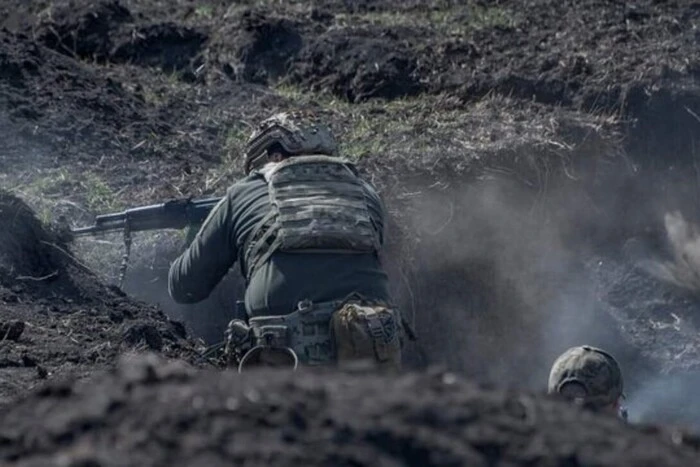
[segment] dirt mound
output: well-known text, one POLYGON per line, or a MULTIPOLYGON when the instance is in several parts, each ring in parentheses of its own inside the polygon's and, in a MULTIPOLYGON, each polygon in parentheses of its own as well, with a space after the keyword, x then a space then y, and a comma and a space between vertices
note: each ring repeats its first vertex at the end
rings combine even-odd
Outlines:
POLYGON ((51 383, 20 404, 0 410, 0 457, 6 465, 92 465, 99 466, 136 465, 330 465, 491 466, 495 465, 664 466, 699 465, 693 438, 632 428, 611 417, 586 413, 572 406, 533 395, 483 389, 448 374, 405 375, 396 379, 362 374, 265 372, 244 374, 195 372, 177 363, 167 363, 153 357, 125 360, 115 372, 90 384, 51 383))
POLYGON ((129 10, 116 1, 107 2, 103 1, 87 5, 68 3, 57 3, 51 10, 50 15, 40 16, 36 29, 39 41, 50 48, 68 56, 91 60, 103 61, 109 58, 116 45, 113 35, 122 25, 132 23, 134 19, 129 10))
MULTIPOLYGON (((117 82, 37 43, 25 36, 0 31, 0 107, 11 119, 24 123, 22 130, 26 139, 50 141, 56 152, 50 157, 42 158, 52 161, 58 158, 67 145, 74 145, 70 152, 80 152, 76 149, 90 147, 92 151, 104 149, 107 141, 116 133, 123 132, 138 137, 141 133, 154 128, 146 123, 148 113, 143 102, 127 91, 117 82)), ((36 160, 11 160, 1 165, 3 171, 30 163, 37 164, 36 160)))
POLYGON ((114 48, 109 58, 115 62, 122 62, 146 66, 160 67, 164 72, 188 71, 181 76, 189 80, 194 80, 196 68, 201 64, 200 54, 203 43, 207 40, 207 36, 202 32, 171 23, 165 23, 142 27, 133 32, 131 40, 120 44, 114 48))
POLYGON ((414 95, 420 92, 422 88, 415 73, 416 63, 412 55, 407 48, 396 42, 397 36, 389 31, 383 31, 378 34, 366 31, 357 35, 356 31, 336 30, 322 35, 308 45, 300 55, 291 78, 291 82, 304 85, 312 90, 327 90, 352 102, 363 101, 372 98, 382 98, 391 99, 414 95))
MULTIPOLYGON (((212 8, 211 17, 224 14, 225 22, 211 21, 212 29, 220 37, 208 51, 213 58, 226 53, 229 37, 236 43, 247 34, 252 45, 238 56, 243 72, 228 75, 260 82, 283 75, 286 68, 288 81, 305 89, 327 91, 354 102, 377 97, 392 99, 420 93, 451 93, 470 103, 494 93, 549 105, 574 107, 597 111, 626 109, 628 94, 638 87, 653 93, 683 81, 697 87, 700 58, 696 50, 694 27, 700 14, 695 4, 644 1, 634 5, 591 0, 553 3, 541 0, 488 2, 390 2, 352 3, 323 0, 306 10, 293 3, 286 5, 260 5, 254 14, 225 16, 228 11, 212 8), (243 18, 261 18, 251 23, 243 18), (260 69, 274 68, 272 73, 260 69)), ((221 64, 233 63, 222 56, 221 64)))
POLYGON ((111 366, 120 353, 146 349, 159 351, 168 356, 181 358, 194 362, 198 360, 198 352, 194 342, 187 340, 182 324, 170 320, 157 309, 128 299, 118 291, 101 283, 96 276, 71 255, 62 236, 42 225, 23 201, 0 191, 0 382, 0 403, 5 403, 22 394, 42 380, 72 374, 78 377, 84 377, 111 366))
POLYGON ((697 83, 700 58, 695 50, 694 26, 700 14, 692 3, 662 3, 646 0, 633 5, 570 0, 554 4, 544 0, 502 1, 492 5, 484 2, 378 2, 354 4, 332 0, 317 1, 310 9, 293 2, 284 5, 263 3, 234 5, 215 3, 194 8, 188 1, 172 2, 171 8, 162 8, 157 3, 124 1, 58 2, 47 10, 17 6, 17 10, 30 10, 17 29, 34 33, 45 44, 64 54, 90 60, 112 60, 160 66, 167 70, 199 68, 201 52, 212 66, 205 72, 215 76, 222 72, 232 77, 256 83, 269 83, 283 77, 306 89, 322 89, 353 101, 379 97, 392 99, 422 92, 451 93, 469 101, 494 93, 555 105, 581 107, 592 110, 625 108, 628 90, 640 85, 649 90, 668 87, 675 82, 697 83))
POLYGON ((58 276, 58 271, 65 268, 66 258, 61 252, 65 250, 67 237, 61 238, 57 233, 46 230, 36 217, 32 210, 20 199, 0 190, 0 281, 6 285, 12 281, 12 275, 23 277, 48 278, 58 276))
POLYGON ((201 31, 168 22, 164 23, 149 23, 138 15, 134 16, 129 9, 117 1, 104 1, 76 6, 73 2, 59 3, 53 7, 50 15, 39 17, 35 26, 36 36, 39 42, 60 53, 76 58, 103 63, 107 62, 128 63, 144 66, 156 66, 167 72, 186 70, 191 71, 200 64, 194 62, 208 36, 201 31))
POLYGON ((28 117, 42 116, 58 101, 64 101, 62 110, 66 112, 71 110, 79 115, 89 111, 94 112, 94 119, 114 124, 120 123, 112 119, 119 115, 121 120, 139 121, 139 103, 125 92, 118 84, 95 73, 72 60, 60 56, 21 35, 17 36, 7 33, 0 33, 0 58, 2 65, 0 83, 3 87, 2 98, 14 106, 21 116, 28 117), (25 112, 23 102, 29 107, 25 112))
POLYGON ((217 31, 216 37, 209 46, 209 56, 228 76, 234 79, 263 84, 270 84, 287 73, 291 59, 295 57, 302 47, 302 38, 294 21, 276 16, 270 12, 262 12, 255 10, 246 10, 228 19, 217 31))

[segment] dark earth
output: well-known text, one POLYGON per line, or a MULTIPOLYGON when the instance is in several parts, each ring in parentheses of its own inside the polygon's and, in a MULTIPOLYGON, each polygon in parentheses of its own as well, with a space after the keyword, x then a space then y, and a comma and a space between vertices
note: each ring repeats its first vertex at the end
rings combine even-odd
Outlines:
POLYGON ((0 1, 0 326, 0 462, 4 465, 597 465, 696 465, 698 457, 700 354, 700 241, 698 236, 700 181, 696 152, 700 123, 700 2, 608 0, 396 1, 31 1, 0 1), (184 308, 169 301, 164 280, 169 262, 184 248, 181 232, 155 232, 137 237, 123 290, 117 286, 122 250, 119 235, 73 240, 67 227, 91 223, 94 215, 175 198, 219 195, 242 174, 241 149, 253 123, 274 112, 300 107, 321 111, 337 131, 344 151, 381 190, 391 217, 386 262, 396 300, 415 326, 420 340, 406 349, 406 375, 391 378, 358 371, 235 374, 218 368, 216 345, 243 287, 234 270, 206 302, 184 308), (567 347, 584 343, 603 346, 621 359, 632 426, 543 396, 550 362, 567 347))
POLYGON ((100 369, 109 368, 119 354, 143 350, 157 351, 172 358, 182 358, 196 365, 205 365, 195 342, 187 341, 185 328, 182 323, 168 319, 161 311, 153 307, 133 302, 117 289, 102 283, 83 265, 69 253, 65 233, 45 229, 24 202, 4 192, 0 192, 0 238, 3 244, 0 269, 0 301, 2 308, 0 325, 0 404, 7 404, 48 379, 87 376, 100 369))
POLYGON ((85 384, 51 383, 35 393, 21 406, 5 414, 0 429, 0 457, 21 466, 66 465, 212 465, 329 465, 425 466, 554 465, 679 466, 696 465, 700 439, 656 429, 629 429, 613 417, 594 416, 572 406, 526 394, 481 388, 444 372, 387 377, 363 374, 259 372, 241 376, 234 373, 198 372, 178 362, 169 362, 154 357, 122 361, 114 372, 85 384))

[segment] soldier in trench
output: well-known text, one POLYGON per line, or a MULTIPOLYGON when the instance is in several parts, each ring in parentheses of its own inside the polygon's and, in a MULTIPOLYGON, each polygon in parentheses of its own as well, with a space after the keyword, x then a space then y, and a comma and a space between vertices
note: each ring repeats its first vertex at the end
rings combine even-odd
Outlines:
POLYGON ((554 361, 549 377, 548 390, 549 394, 558 394, 566 399, 593 410, 617 415, 627 421, 627 411, 621 404, 624 397, 622 372, 618 363, 612 355, 601 349, 586 345, 569 348, 554 361))
POLYGON ((369 360, 383 368, 400 369, 404 328, 400 313, 391 303, 387 277, 379 258, 384 241, 385 210, 376 189, 360 176, 353 164, 339 156, 337 142, 328 125, 309 112, 280 113, 261 122, 249 139, 245 152, 245 178, 233 184, 205 221, 187 249, 170 267, 168 292, 177 303, 194 303, 205 299, 236 261, 246 282, 245 301, 246 320, 231 320, 226 333, 226 354, 229 361, 241 369, 250 365, 323 365, 355 360, 369 360))

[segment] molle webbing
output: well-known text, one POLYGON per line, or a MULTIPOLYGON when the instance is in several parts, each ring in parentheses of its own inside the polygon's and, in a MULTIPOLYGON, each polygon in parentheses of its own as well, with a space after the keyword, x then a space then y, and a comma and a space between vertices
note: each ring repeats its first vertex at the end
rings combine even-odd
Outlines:
POLYGON ((349 253, 367 253, 379 251, 380 235, 370 214, 364 186, 355 172, 351 169, 348 161, 328 156, 297 156, 284 161, 265 174, 271 203, 271 213, 260 224, 251 236, 250 247, 246 249, 247 278, 276 251, 313 253, 326 252, 349 253))
POLYGON ((330 323, 332 315, 341 305, 343 301, 337 301, 314 304, 305 300, 299 304, 298 309, 288 315, 256 317, 249 320, 253 335, 253 345, 292 349, 302 363, 308 365, 327 364, 335 358, 335 352, 330 329, 330 323))

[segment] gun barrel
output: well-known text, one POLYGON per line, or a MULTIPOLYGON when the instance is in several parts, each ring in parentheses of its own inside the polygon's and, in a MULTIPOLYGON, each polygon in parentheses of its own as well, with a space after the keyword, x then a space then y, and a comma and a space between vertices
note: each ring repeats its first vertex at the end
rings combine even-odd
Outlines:
POLYGON ((179 199, 171 200, 164 203, 138 207, 115 213, 110 213, 96 216, 94 225, 71 229, 72 234, 77 237, 91 235, 102 232, 109 232, 123 230, 128 226, 131 231, 139 231, 169 229, 180 229, 189 225, 203 222, 213 207, 219 202, 221 198, 208 198, 199 200, 179 199))

